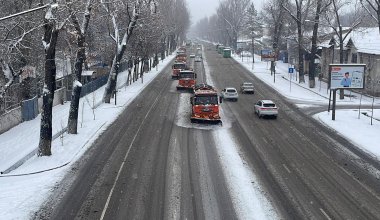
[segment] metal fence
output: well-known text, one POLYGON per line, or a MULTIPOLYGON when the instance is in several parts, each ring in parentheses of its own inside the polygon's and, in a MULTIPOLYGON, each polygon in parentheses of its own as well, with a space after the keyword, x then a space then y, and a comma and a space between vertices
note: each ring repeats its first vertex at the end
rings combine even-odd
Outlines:
POLYGON ((86 84, 82 86, 81 93, 81 97, 82 97, 88 94, 93 92, 107 83, 108 77, 108 75, 106 75, 101 77, 100 77, 97 79, 86 84))
POLYGON ((24 121, 28 121, 33 119, 39 114, 38 107, 38 98, 36 95, 34 98, 27 100, 22 101, 22 106, 21 104, 22 110, 22 120, 24 121))

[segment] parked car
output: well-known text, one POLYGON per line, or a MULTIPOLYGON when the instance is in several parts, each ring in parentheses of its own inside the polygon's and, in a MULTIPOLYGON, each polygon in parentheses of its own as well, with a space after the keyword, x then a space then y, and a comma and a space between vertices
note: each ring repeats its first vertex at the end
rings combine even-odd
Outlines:
POLYGON ((228 87, 224 89, 223 89, 221 93, 221 97, 226 100, 237 101, 238 99, 238 93, 236 89, 232 87, 228 87))
POLYGON ((200 56, 196 56, 194 61, 197 62, 202 62, 202 57, 200 56))
POLYGON ((248 51, 242 51, 240 54, 240 56, 245 57, 252 57, 252 53, 248 51))
POLYGON ((195 58, 195 54, 190 54, 190 58, 195 58))
POLYGON ((255 112, 258 116, 260 118, 263 116, 272 116, 275 118, 277 118, 278 114, 278 109, 276 105, 273 101, 269 100, 259 100, 254 106, 254 110, 255 112))
POLYGON ((241 93, 252 93, 253 95, 254 91, 254 88, 253 83, 248 82, 244 82, 243 84, 242 82, 240 89, 241 93))

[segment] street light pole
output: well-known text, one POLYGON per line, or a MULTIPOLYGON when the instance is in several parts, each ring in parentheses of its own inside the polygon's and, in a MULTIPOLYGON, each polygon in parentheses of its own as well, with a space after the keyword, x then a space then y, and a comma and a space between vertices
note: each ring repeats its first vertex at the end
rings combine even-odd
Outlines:
POLYGON ((7 16, 0 18, 0 21, 6 20, 11 18, 15 17, 28 13, 43 9, 49 7, 53 8, 57 8, 58 7, 58 3, 53 3, 55 4, 49 4, 35 8, 31 9, 21 12, 17 13, 7 16))
POLYGON ((272 59, 274 60, 272 61, 271 62, 272 65, 271 66, 273 69, 274 82, 275 84, 275 80, 276 68, 275 63, 277 56, 277 44, 275 41, 273 44, 274 55, 272 59))

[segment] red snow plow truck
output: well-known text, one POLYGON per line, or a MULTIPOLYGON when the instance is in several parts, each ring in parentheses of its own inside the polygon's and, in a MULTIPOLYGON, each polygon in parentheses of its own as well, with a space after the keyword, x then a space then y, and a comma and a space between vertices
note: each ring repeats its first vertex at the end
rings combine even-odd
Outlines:
POLYGON ((175 62, 172 66, 172 79, 177 79, 179 78, 179 74, 181 70, 185 70, 188 69, 187 64, 184 62, 175 62))
POLYGON ((210 122, 221 123, 220 110, 220 104, 222 100, 220 99, 216 90, 212 86, 205 84, 199 84, 194 87, 194 95, 190 98, 192 108, 191 113, 191 123, 198 122, 210 122))
POLYGON ((186 89, 186 90, 190 90, 192 91, 195 86, 196 82, 197 74, 195 73, 191 70, 181 70, 179 74, 179 78, 177 88, 177 90, 186 89))

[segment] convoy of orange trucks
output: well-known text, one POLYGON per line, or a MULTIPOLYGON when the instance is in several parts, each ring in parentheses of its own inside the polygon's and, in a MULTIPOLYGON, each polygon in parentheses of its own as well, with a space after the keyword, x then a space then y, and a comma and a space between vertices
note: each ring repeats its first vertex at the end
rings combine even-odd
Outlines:
POLYGON ((177 51, 176 60, 172 67, 172 78, 178 80, 177 90, 181 90, 185 89, 191 91, 193 94, 190 100, 191 104, 191 115, 190 117, 191 123, 198 122, 218 123, 222 123, 220 113, 220 104, 222 100, 218 94, 217 90, 213 87, 209 85, 205 84, 196 84, 197 74, 193 70, 188 67, 186 63, 187 59, 186 52, 186 48, 182 47, 177 51))

